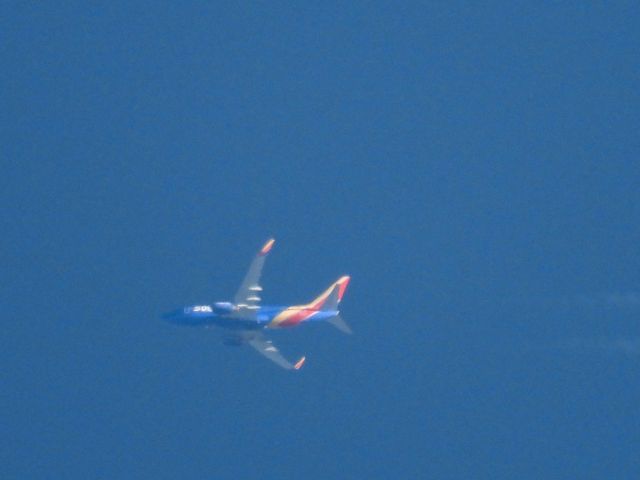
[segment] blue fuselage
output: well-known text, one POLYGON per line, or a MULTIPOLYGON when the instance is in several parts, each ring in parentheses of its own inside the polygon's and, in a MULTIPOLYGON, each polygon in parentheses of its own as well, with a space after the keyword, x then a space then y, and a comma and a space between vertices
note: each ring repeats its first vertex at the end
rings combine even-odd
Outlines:
POLYGON ((293 327, 304 321, 320 321, 330 319, 338 315, 338 311, 332 310, 318 310, 303 306, 288 307, 278 306, 262 306, 254 310, 247 310, 241 313, 236 311, 226 312, 216 312, 214 306, 208 305, 192 305, 162 315, 164 319, 172 323, 184 326, 216 326, 231 330, 257 330, 267 328, 278 328, 293 327), (291 320, 279 323, 278 318, 288 317, 291 320))

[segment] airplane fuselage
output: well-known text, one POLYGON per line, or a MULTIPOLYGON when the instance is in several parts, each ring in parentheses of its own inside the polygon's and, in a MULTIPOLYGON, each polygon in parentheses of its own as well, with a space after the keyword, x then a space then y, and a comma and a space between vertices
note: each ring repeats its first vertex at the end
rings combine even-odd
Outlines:
POLYGON ((283 328, 289 328, 294 327, 305 321, 320 321, 332 319, 340 313, 336 310, 322 310, 305 306, 261 306, 254 309, 235 309, 228 312, 217 312, 214 305, 191 305, 164 315, 165 319, 172 323, 184 326, 216 326, 230 330, 253 330, 283 328))

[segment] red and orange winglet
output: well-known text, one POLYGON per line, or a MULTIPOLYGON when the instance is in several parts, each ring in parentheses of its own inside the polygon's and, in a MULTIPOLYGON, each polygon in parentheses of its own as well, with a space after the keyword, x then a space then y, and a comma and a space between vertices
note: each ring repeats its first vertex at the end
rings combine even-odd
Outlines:
POLYGON ((294 368, 296 370, 298 370, 304 365, 306 358, 307 357, 303 356, 295 363, 294 368))
POLYGON ((272 248, 275 241, 275 239, 269 239, 262 248, 259 253, 260 256, 263 256, 267 255, 272 248))

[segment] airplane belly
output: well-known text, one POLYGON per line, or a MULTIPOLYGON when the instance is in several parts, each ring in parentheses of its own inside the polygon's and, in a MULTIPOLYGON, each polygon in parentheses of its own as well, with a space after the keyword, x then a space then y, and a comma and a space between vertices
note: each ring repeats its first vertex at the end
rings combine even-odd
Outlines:
POLYGON ((241 331, 249 331, 261 329, 263 326, 259 323, 253 320, 246 320, 234 318, 217 318, 215 324, 215 325, 228 330, 241 331))

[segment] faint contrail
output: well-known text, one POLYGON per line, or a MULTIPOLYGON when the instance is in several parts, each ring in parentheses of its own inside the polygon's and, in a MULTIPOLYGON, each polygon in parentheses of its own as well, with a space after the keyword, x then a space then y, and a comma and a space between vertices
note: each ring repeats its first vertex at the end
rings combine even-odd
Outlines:
POLYGON ((604 300, 606 304, 614 307, 623 308, 635 308, 640 307, 640 292, 635 292, 631 292, 611 293, 605 295, 604 300))
POLYGON ((611 292, 588 294, 583 294, 563 297, 558 303, 566 308, 577 307, 602 308, 631 309, 635 309, 640 308, 640 292, 634 291, 628 291, 624 292, 611 292))
POLYGON ((630 357, 636 357, 640 355, 640 337, 624 337, 608 338, 604 337, 596 338, 591 338, 577 337, 569 340, 561 347, 565 349, 584 351, 598 351, 608 353, 622 353, 630 357))

